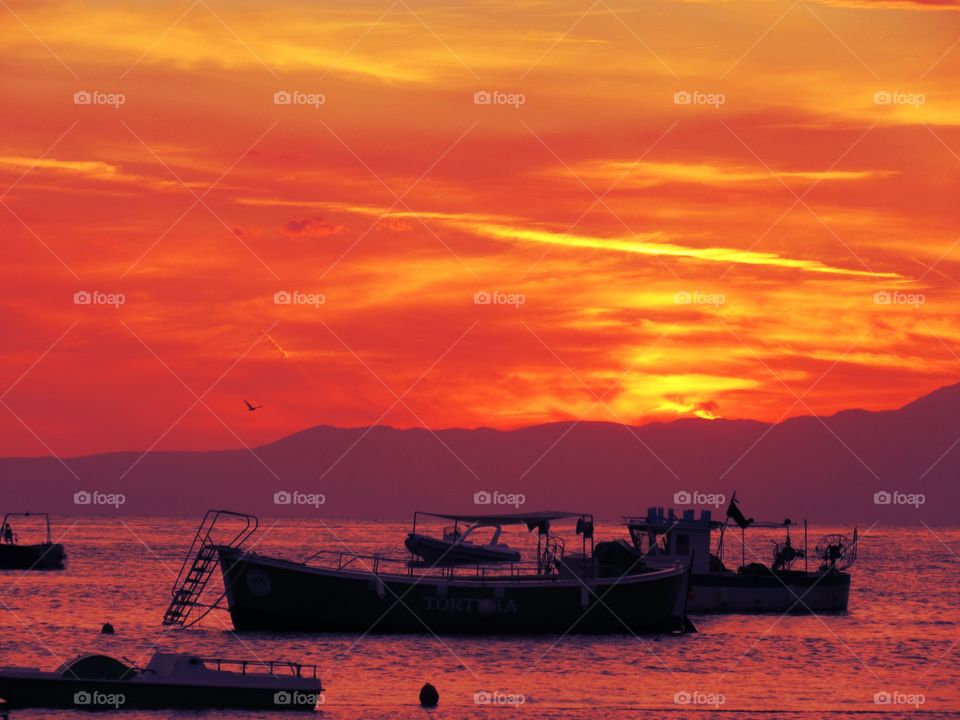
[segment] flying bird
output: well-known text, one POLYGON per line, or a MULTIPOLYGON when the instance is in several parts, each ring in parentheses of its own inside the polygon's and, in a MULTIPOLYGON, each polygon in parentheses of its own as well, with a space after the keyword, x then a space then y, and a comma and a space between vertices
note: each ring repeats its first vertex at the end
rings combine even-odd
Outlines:
POLYGON ((248 412, 252 412, 264 406, 261 405, 257 405, 255 406, 246 400, 244 400, 245 405, 246 404, 248 412))

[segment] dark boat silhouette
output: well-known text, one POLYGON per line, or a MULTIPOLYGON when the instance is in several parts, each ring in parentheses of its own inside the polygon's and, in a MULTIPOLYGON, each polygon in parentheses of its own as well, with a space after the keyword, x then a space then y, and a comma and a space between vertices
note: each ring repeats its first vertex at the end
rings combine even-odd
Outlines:
POLYGON ((50 520, 48 513, 26 513, 5 513, 0 529, 0 569, 41 570, 62 569, 66 555, 62 544, 52 542, 50 520), (45 522, 46 541, 32 544, 20 542, 19 533, 14 532, 11 522, 11 518, 35 518, 42 518, 45 522))
POLYGON ((792 522, 756 522, 740 513, 735 493, 726 514, 741 531, 741 562, 736 571, 727 568, 724 562, 724 538, 728 523, 712 519, 710 511, 704 510, 698 519, 692 509, 676 516, 672 508, 666 515, 663 508, 649 508, 646 516, 625 518, 635 549, 646 554, 651 564, 661 561, 686 563, 691 569, 690 587, 687 607, 690 612, 760 612, 795 613, 845 611, 848 606, 851 576, 845 571, 855 562, 859 540, 856 528, 852 537, 829 535, 819 541, 812 554, 819 564, 813 569, 809 568, 810 551, 807 546, 807 527, 804 521, 803 547, 794 546, 790 533, 792 522), (749 528, 785 529, 786 535, 782 542, 775 542, 770 566, 756 560, 747 562, 744 532, 749 528), (718 534, 716 553, 710 551, 711 534, 715 530, 718 534), (803 569, 798 568, 799 561, 803 561, 803 569))
POLYGON ((593 516, 584 513, 550 512, 480 516, 434 515, 448 519, 504 525, 525 525, 537 534, 537 560, 526 563, 443 564, 443 557, 431 564, 380 555, 363 556, 347 551, 318 551, 304 561, 268 557, 244 550, 243 543, 257 529, 256 517, 210 510, 201 525, 174 589, 164 624, 184 625, 192 607, 212 607, 199 601, 213 567, 218 563, 224 582, 224 597, 235 628, 239 631, 357 632, 392 633, 643 633, 692 629, 685 619, 687 571, 679 564, 651 568, 626 543, 593 543, 593 516), (225 543, 214 532, 218 520, 225 514, 246 519, 244 526, 225 543), (576 521, 577 547, 569 552, 563 538, 551 532, 551 524, 563 521, 576 521))
POLYGON ((404 544, 408 551, 428 565, 437 564, 447 565, 520 562, 521 558, 520 552, 499 542, 503 524, 499 517, 491 521, 487 516, 437 516, 430 513, 418 513, 414 515, 413 530, 408 535, 404 544), (442 537, 438 539, 428 535, 416 532, 417 518, 420 514, 455 522, 452 527, 444 529, 442 537), (487 542, 475 542, 471 539, 479 536, 478 531, 493 527, 493 537, 487 542), (460 522, 467 523, 467 527, 461 531, 460 522))
POLYGON ((312 711, 322 700, 322 686, 315 666, 283 661, 258 661, 211 659, 189 655, 157 652, 145 668, 136 668, 129 662, 98 654, 84 655, 67 662, 51 672, 31 668, 9 667, 0 668, 0 693, 11 708, 70 708, 87 711, 182 708, 197 709, 258 709, 276 711, 312 711))

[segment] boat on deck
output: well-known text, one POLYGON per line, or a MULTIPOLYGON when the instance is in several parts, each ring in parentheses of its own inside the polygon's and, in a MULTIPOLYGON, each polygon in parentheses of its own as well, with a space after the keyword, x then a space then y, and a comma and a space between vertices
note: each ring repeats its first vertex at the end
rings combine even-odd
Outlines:
MULTIPOLYGON (((471 565, 487 563, 513 563, 521 561, 521 553, 498 541, 502 532, 502 524, 499 519, 491 520, 486 516, 457 516, 452 518, 454 525, 444 529, 440 539, 416 531, 418 516, 424 515, 434 517, 431 513, 416 512, 414 516, 413 529, 408 535, 404 544, 408 551, 427 565, 471 565), (470 538, 475 538, 486 528, 493 528, 492 538, 486 542, 475 542, 470 538), (461 530, 461 523, 466 523, 466 528, 461 530)), ((440 519, 450 520, 450 516, 440 516, 440 519)))
POLYGON ((62 544, 52 542, 50 517, 47 513, 6 513, 0 526, 0 569, 41 570, 62 569, 66 555, 62 544), (45 541, 30 543, 21 542, 20 532, 14 531, 11 519, 25 520, 38 517, 45 525, 45 541))
POLYGON ((315 666, 283 661, 261 661, 210 659, 185 654, 156 652, 145 668, 139 668, 127 661, 100 654, 83 655, 63 664, 54 671, 15 667, 0 667, 0 693, 10 708, 67 708, 86 711, 137 709, 243 709, 279 711, 313 711, 322 700, 322 685, 315 666))
POLYGON ((855 528, 852 538, 841 535, 829 535, 818 541, 812 556, 818 563, 812 570, 809 565, 811 555, 807 546, 807 523, 803 524, 803 547, 794 547, 791 536, 792 521, 774 522, 757 522, 742 516, 735 493, 728 508, 726 521, 713 520, 710 510, 701 511, 699 519, 690 508, 677 515, 671 508, 666 515, 663 507, 648 508, 646 516, 624 517, 635 549, 653 564, 660 562, 682 562, 691 568, 691 574, 687 610, 692 613, 710 612, 723 613, 777 612, 810 613, 846 611, 848 606, 851 577, 846 571, 855 561, 859 539, 855 528), (758 561, 747 562, 745 533, 748 528, 782 529, 786 535, 781 542, 775 541, 770 566, 758 561), (741 563, 734 572, 724 564, 725 535, 731 519, 741 531, 741 563), (717 534, 717 552, 711 552, 711 536, 717 534))
MULTIPOLYGON (((538 539, 535 562, 447 564, 440 558, 429 565, 416 558, 322 550, 300 561, 260 555, 242 548, 248 534, 240 533, 240 542, 222 544, 215 529, 220 511, 210 511, 205 517, 187 559, 163 623, 182 626, 190 605, 211 606, 200 602, 194 579, 210 573, 211 557, 216 557, 223 579, 225 601, 236 631, 511 634, 516 633, 643 633, 693 630, 684 613, 688 574, 680 563, 649 567, 626 542, 594 543, 593 517, 587 513, 541 512, 505 515, 467 516, 432 514, 435 518, 494 526, 523 525, 538 539), (569 542, 553 531, 553 524, 574 523, 576 536, 569 542)), ((247 527, 257 527, 256 518, 243 515, 247 527)))

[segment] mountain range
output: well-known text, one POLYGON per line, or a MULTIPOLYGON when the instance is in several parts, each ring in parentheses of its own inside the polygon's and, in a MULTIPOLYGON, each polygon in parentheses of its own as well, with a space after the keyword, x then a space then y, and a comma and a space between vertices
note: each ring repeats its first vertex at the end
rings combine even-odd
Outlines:
POLYGON ((711 510, 720 518, 734 490, 747 516, 770 520, 809 518, 816 523, 872 522, 954 524, 960 493, 960 386, 943 387, 900 408, 886 411, 847 410, 827 417, 798 416, 773 424, 747 420, 689 419, 635 426, 596 422, 558 422, 505 431, 486 428, 429 430, 423 429, 313 427, 259 447, 197 452, 123 452, 59 459, 49 457, 0 459, 3 480, 0 510, 44 510, 55 514, 197 515, 212 507, 270 515, 376 518, 407 518, 415 509, 465 513, 497 513, 547 509, 588 511, 607 519, 643 512, 653 504, 711 510))

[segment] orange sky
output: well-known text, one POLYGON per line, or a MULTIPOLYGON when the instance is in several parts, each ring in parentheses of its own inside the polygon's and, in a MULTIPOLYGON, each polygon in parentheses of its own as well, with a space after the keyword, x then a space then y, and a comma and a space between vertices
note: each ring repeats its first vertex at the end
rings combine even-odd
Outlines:
POLYGON ((575 418, 634 422, 698 415, 766 419, 853 407, 887 408, 957 380, 960 265, 960 5, 906 0, 566 2, 285 2, 81 3, 8 1, 1 9, 0 175, 4 348, 0 356, 0 455, 73 454, 123 449, 228 447, 260 443, 314 424, 499 427, 575 418), (276 304, 274 293, 297 291, 308 304, 276 304), (497 93, 512 104, 475 103, 477 92, 497 93), (276 92, 297 92, 299 104, 274 104, 276 92), (77 292, 99 293, 91 304, 75 304, 77 292), (475 293, 496 293, 497 303, 476 304, 475 293), (243 398, 265 406, 246 414, 243 398))

